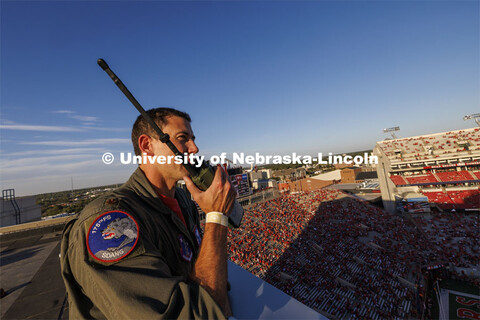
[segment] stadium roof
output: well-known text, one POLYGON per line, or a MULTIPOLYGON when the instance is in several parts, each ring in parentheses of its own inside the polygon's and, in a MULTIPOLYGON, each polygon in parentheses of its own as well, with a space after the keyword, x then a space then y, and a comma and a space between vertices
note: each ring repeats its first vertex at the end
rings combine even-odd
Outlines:
POLYGON ((361 172, 357 174, 356 179, 357 180, 378 179, 377 172, 375 171, 367 171, 365 172, 361 172))
POLYGON ((367 193, 365 194, 354 194, 355 196, 367 201, 373 202, 381 199, 381 194, 377 193, 367 193))
POLYGON ((341 183, 343 184, 338 184, 332 185, 326 188, 330 189, 345 190, 353 190, 357 188, 357 187, 361 185, 361 183, 341 183))
POLYGON ((336 180, 341 180, 341 170, 339 169, 337 170, 321 174, 312 177, 310 178, 327 181, 336 180))

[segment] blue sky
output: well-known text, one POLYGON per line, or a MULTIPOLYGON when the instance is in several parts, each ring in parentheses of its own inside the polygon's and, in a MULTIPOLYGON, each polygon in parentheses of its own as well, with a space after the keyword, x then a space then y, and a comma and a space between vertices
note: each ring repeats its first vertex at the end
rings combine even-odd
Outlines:
POLYGON ((130 129, 138 113, 95 62, 103 57, 146 109, 161 106, 174 107, 190 113, 200 152, 207 155, 231 152, 282 154, 295 152, 304 154, 335 153, 369 149, 386 137, 382 132, 384 127, 401 126, 399 136, 403 137, 473 127, 476 123, 462 121, 464 115, 480 111, 479 1, 345 1, 190 2, 146 1, 1 1, 0 188, 15 188, 18 196, 69 189, 73 178, 75 188, 124 182, 135 167, 116 164, 107 166, 101 162, 101 155, 108 151, 114 154, 131 151, 130 129))

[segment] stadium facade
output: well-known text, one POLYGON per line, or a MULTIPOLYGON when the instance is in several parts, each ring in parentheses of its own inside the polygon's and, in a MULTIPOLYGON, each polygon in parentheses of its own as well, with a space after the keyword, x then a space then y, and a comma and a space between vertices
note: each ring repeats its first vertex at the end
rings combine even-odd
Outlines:
POLYGON ((398 139, 389 139, 375 143, 374 153, 378 158, 377 173, 379 180, 383 203, 386 210, 392 214, 399 211, 418 212, 428 212, 434 208, 441 211, 462 210, 480 210, 480 128, 467 129, 398 139))

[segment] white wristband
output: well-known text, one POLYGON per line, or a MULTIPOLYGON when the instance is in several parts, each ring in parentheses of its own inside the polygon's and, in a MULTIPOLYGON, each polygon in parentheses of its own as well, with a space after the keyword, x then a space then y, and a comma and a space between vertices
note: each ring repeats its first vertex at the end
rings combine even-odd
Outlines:
POLYGON ((220 224, 226 227, 228 227, 228 217, 223 214, 224 213, 218 212, 210 212, 206 214, 206 223, 213 223, 220 224))

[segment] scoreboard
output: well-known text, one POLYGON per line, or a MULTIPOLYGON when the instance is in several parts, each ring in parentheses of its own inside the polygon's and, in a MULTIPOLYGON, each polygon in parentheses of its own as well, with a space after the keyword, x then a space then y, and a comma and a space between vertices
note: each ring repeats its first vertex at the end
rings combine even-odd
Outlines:
POLYGON ((237 194, 239 198, 250 195, 251 191, 248 179, 248 174, 242 173, 244 174, 238 174, 229 176, 231 182, 237 192, 237 194))

